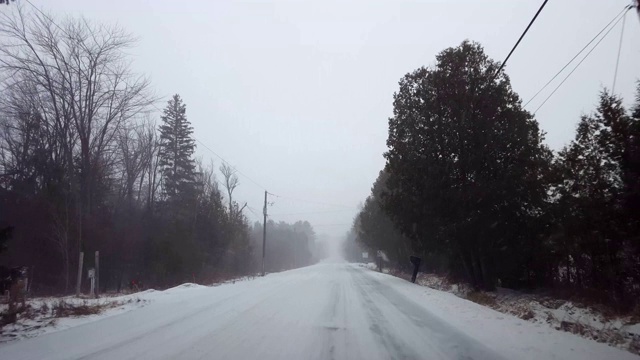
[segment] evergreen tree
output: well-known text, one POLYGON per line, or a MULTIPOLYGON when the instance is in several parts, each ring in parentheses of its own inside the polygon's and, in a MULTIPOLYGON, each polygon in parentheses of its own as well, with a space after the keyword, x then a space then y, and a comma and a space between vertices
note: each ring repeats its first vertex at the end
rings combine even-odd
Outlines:
POLYGON ((565 246, 561 247, 565 261, 560 264, 567 275, 563 282, 573 287, 596 289, 602 296, 599 300, 613 302, 619 307, 628 307, 630 284, 625 284, 637 267, 637 262, 630 251, 631 244, 628 239, 633 236, 633 222, 637 215, 629 211, 625 194, 632 186, 629 182, 638 181, 629 170, 630 147, 634 140, 631 135, 634 123, 623 108, 621 99, 605 92, 601 93, 599 105, 593 114, 583 116, 578 124, 576 138, 557 155, 558 168, 561 172, 561 181, 556 188, 558 199, 557 206, 561 208, 559 220, 563 230, 561 241, 565 246))
POLYGON ((627 232, 633 241, 638 252, 640 252, 640 82, 638 82, 635 103, 629 119, 627 146, 623 159, 622 171, 624 187, 623 203, 626 213, 631 215, 629 220, 627 232))
POLYGON ((384 207, 405 234, 421 244, 426 251, 437 251, 448 255, 452 270, 464 269, 464 275, 477 287, 492 289, 498 279, 510 278, 514 281, 524 281, 529 276, 525 265, 530 259, 528 250, 534 245, 530 230, 542 212, 547 196, 544 175, 551 157, 550 152, 542 143, 543 135, 532 115, 522 109, 520 98, 512 89, 508 77, 502 73, 494 79, 499 64, 488 58, 479 44, 465 41, 459 47, 446 49, 439 54, 434 68, 421 68, 405 76, 400 82, 400 91, 394 95, 394 116, 390 119, 386 170, 389 174, 387 195, 382 198, 384 207))
POLYGON ((160 127, 160 150, 159 154, 160 160, 159 164, 162 169, 164 188, 165 192, 169 199, 174 199, 178 197, 190 196, 193 192, 195 177, 195 163, 193 159, 193 155, 195 148, 195 141, 192 137, 193 130, 186 116, 186 106, 178 94, 176 94, 169 100, 167 105, 161 118, 162 124, 160 127))
MULTIPOLYGON (((409 264, 408 260, 413 250, 419 253, 423 253, 422 249, 411 249, 412 244, 410 240, 402 235, 393 222, 382 207, 382 196, 387 189, 386 182, 389 175, 383 169, 380 173, 371 190, 371 194, 366 200, 363 207, 357 216, 357 220, 354 224, 354 228, 358 242, 375 251, 381 250, 386 253, 393 265, 399 266, 400 268, 405 267, 409 264)), ((433 265, 430 262, 427 266, 433 265)))

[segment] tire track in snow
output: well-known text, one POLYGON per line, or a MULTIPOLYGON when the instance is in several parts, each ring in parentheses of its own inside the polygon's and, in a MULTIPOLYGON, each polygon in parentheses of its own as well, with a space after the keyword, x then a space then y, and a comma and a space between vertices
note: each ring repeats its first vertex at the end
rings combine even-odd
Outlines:
POLYGON ((378 334, 382 342, 389 346, 394 353, 389 354, 396 359, 422 359, 426 357, 430 359, 452 359, 498 360, 503 358, 476 340, 468 336, 396 291, 391 287, 384 284, 365 272, 353 269, 354 274, 361 284, 362 296, 369 305, 372 324, 372 331, 378 334), (428 345, 429 353, 420 352, 426 342, 428 345), (405 334, 401 339, 398 334, 405 334))

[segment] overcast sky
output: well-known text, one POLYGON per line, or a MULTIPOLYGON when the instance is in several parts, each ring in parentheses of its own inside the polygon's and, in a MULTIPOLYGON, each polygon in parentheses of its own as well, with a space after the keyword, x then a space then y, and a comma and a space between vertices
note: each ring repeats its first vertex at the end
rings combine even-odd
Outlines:
MULTIPOLYGON (((269 197, 275 203, 268 209, 274 220, 309 220, 319 232, 335 238, 343 236, 383 165, 388 117, 392 115, 392 97, 400 77, 420 66, 433 64, 439 51, 468 39, 481 42, 490 57, 502 61, 541 4, 543 0, 461 1, 444 0, 438 1, 224 1, 218 0, 156 1, 121 0, 101 1, 70 0, 32 0, 33 4, 58 16, 77 15, 103 22, 117 22, 140 39, 137 47, 131 50, 136 71, 148 74, 158 95, 164 98, 157 106, 163 108, 170 95, 179 93, 187 105, 187 115, 195 129, 195 137, 242 171, 237 197, 256 211, 246 213, 252 221, 260 219, 265 188, 283 198, 269 197)), ((551 0, 510 60, 506 69, 516 91, 526 101, 630 1, 626 0, 551 0)), ((547 143, 556 150, 572 139, 579 116, 594 109, 601 87, 611 88, 620 33, 620 23, 535 117, 547 133, 547 143)), ((640 62, 640 22, 634 10, 627 15, 616 93, 625 97, 626 105, 632 101, 640 62)), ((220 166, 220 160, 198 143, 197 155, 220 166)), ((546 96, 542 96, 527 107, 532 112, 546 96)))

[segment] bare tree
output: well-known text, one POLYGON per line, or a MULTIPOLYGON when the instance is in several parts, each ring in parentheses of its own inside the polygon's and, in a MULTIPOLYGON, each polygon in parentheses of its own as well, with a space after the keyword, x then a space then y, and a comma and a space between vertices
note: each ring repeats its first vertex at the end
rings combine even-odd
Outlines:
MULTIPOLYGON (((0 13, 0 67, 2 92, 6 94, 28 94, 28 111, 17 114, 18 123, 29 126, 20 128, 27 145, 33 138, 26 129, 37 129, 39 147, 27 147, 20 155, 52 154, 64 168, 55 168, 51 173, 63 173, 62 186, 73 198, 72 202, 65 196, 65 212, 75 202, 77 249, 96 246, 87 242, 87 231, 93 231, 87 224, 97 203, 106 196, 104 185, 118 160, 117 135, 153 102, 149 89, 149 81, 143 76, 136 75, 132 70, 125 51, 134 44, 134 38, 119 27, 93 24, 82 18, 71 18, 58 22, 43 13, 30 14, 18 5, 14 11, 0 13), (32 119, 38 120, 35 127, 32 119)), ((54 232, 58 243, 69 243, 70 228, 59 221, 54 232)))
POLYGON ((223 162, 223 163, 220 167, 220 171, 223 175, 224 181, 223 185, 227 191, 229 199, 229 208, 230 218, 234 218, 234 204, 232 196, 235 189, 239 184, 239 180, 236 174, 236 170, 232 168, 229 164, 223 162))
POLYGON ((53 228, 49 238, 57 247, 62 257, 64 277, 64 289, 65 293, 68 292, 70 283, 70 262, 71 258, 70 253, 70 236, 71 232, 70 225, 70 220, 67 206, 65 206, 64 212, 53 212, 53 228))
POLYGON ((123 127, 118 131, 117 140, 119 151, 119 156, 121 165, 122 191, 122 196, 125 200, 129 209, 133 207, 135 201, 139 201, 144 183, 145 174, 148 170, 153 154, 152 155, 155 139, 154 124, 149 121, 147 121, 132 127, 123 127))
MULTIPOLYGON (((28 85, 33 87, 38 101, 33 104, 57 137, 77 136, 77 143, 61 141, 66 146, 67 166, 76 166, 78 171, 69 172, 78 176, 73 180, 77 183, 79 212, 83 217, 91 214, 97 190, 96 185, 109 162, 108 157, 113 149, 113 141, 119 130, 152 103, 147 79, 132 72, 124 51, 134 43, 133 37, 118 27, 93 24, 86 20, 70 18, 58 23, 46 14, 28 14, 19 5, 15 11, 0 13, 0 69, 7 75, 2 84, 6 89, 28 85)), ((81 231, 79 237, 79 246, 83 246, 81 231)))
POLYGON ((147 181, 147 208, 151 213, 153 210, 153 205, 156 199, 156 195, 160 186, 161 171, 159 154, 160 150, 160 144, 159 137, 155 129, 155 125, 147 127, 145 136, 148 138, 149 144, 146 155, 147 161, 146 160, 147 167, 146 171, 147 181))

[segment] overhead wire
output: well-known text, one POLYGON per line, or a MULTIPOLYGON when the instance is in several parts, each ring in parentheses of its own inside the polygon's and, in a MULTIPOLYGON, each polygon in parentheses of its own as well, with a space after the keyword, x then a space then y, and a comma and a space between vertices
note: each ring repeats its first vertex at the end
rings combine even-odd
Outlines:
POLYGON ((627 15, 626 11, 623 16, 622 25, 619 43, 617 56, 615 69, 614 71, 614 75, 611 93, 613 94, 615 93, 615 89, 619 65, 622 46, 626 20, 626 13, 627 15))
POLYGON ((519 38, 516 43, 508 54, 504 61, 503 61, 493 77, 492 81, 496 79, 499 75, 501 71, 506 64, 510 57, 518 46, 543 9, 546 5, 548 1, 549 0, 544 0, 544 1, 524 31, 519 38))
POLYGON ((531 97, 522 107, 525 107, 532 101, 545 89, 581 54, 608 28, 622 15, 623 17, 629 9, 627 5, 623 10, 611 19, 588 43, 575 55, 557 72, 554 76, 531 97))
MULTIPOLYGON (((218 158, 225 164, 232 168, 236 172, 241 175, 259 188, 266 191, 266 188, 242 172, 235 166, 225 159, 199 139, 193 135, 191 136, 206 149, 218 158)), ((157 111, 162 112, 163 110, 153 103, 152 105, 157 111)))
POLYGON ((586 59, 597 47, 615 27, 622 18, 619 18, 609 29, 598 41, 584 57, 578 63, 572 70, 549 95, 535 110, 533 113, 535 115, 540 108, 546 104, 546 103, 555 93, 577 69, 586 59))
POLYGON ((315 214, 319 214, 334 213, 351 211, 354 209, 345 209, 347 208, 339 210, 317 211, 298 212, 290 213, 273 213, 270 215, 277 216, 287 216, 296 215, 315 214))
POLYGON ((25 0, 29 5, 37 11, 43 16, 45 17, 45 19, 49 21, 56 27, 60 30, 67 35, 68 35, 68 32, 58 25, 50 16, 45 13, 39 8, 33 4, 30 0, 25 0))
POLYGON ((258 221, 261 220, 261 215, 260 215, 255 211, 258 211, 252 208, 252 207, 247 205, 247 207, 246 208, 256 217, 258 221))
POLYGON ((239 170, 238 170, 236 166, 233 165, 226 160, 225 159, 210 148, 200 140, 194 136, 194 139, 213 154, 218 157, 218 158, 229 166, 236 172, 241 175, 248 180, 258 187, 266 191, 266 188, 239 170))
MULTIPOLYGON (((333 204, 317 201, 301 199, 273 194, 268 192, 265 187, 241 171, 195 136, 192 135, 195 140, 206 149, 239 174, 262 190, 267 191, 267 193, 273 196, 285 199, 328 206, 339 207, 343 207, 346 209, 355 210, 355 207, 350 207, 345 205, 333 204)), ((48 20, 63 33, 67 34, 66 30, 61 27, 48 15, 39 8, 33 4, 30 0, 26 0, 28 4, 48 20)), ((321 211, 317 212, 307 212, 283 214, 275 214, 275 216, 279 216, 303 214, 325 213, 336 212, 338 211, 321 211)), ((261 217, 256 210, 249 206, 247 208, 256 218, 259 221, 261 217)), ((350 224, 319 224, 314 226, 318 227, 329 226, 345 226, 350 224)), ((151 103, 152 107, 161 113, 164 111, 155 104, 151 103)), ((338 210, 342 212, 347 210, 338 210)))
POLYGON ((356 207, 344 205, 342 204, 335 204, 324 202, 319 201, 302 199, 288 196, 284 196, 276 194, 271 193, 267 193, 269 194, 276 197, 296 201, 309 203, 322 205, 335 207, 339 207, 347 209, 357 209, 356 207))
MULTIPOLYGON (((235 171, 251 182, 259 188, 266 191, 269 195, 280 198, 285 199, 296 201, 316 204, 335 207, 341 207, 347 209, 353 210, 357 210, 356 207, 339 204, 333 204, 319 201, 302 199, 297 198, 288 196, 284 196, 272 193, 268 191, 265 187, 242 172, 235 166, 225 159, 199 139, 193 136, 196 141, 218 158, 223 162, 229 166, 235 171)), ((158 111, 163 112, 154 104, 151 105, 158 111)), ((294 213, 290 214, 293 215, 294 213)))
MULTIPOLYGON (((232 168, 236 172, 264 191, 273 196, 285 199, 293 200, 303 202, 319 204, 329 206, 338 207, 342 207, 350 209, 357 209, 354 207, 350 207, 345 205, 333 204, 322 202, 310 200, 300 199, 292 197, 278 195, 268 192, 265 187, 242 172, 235 166, 225 159, 199 139, 192 135, 195 140, 214 155, 218 158, 224 163, 232 168)), ((56 23, 46 14, 29 0, 25 1, 43 16, 50 21, 60 30, 66 33, 67 32, 63 29, 56 23)), ((157 111, 162 112, 162 111, 156 104, 151 104, 157 111)), ((254 211, 249 208, 249 210, 257 216, 254 211)))

